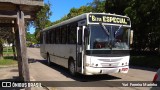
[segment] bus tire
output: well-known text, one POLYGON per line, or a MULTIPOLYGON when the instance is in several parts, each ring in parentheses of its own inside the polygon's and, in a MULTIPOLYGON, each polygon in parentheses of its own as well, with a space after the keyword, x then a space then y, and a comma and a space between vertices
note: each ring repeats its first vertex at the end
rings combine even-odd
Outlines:
POLYGON ((47 56, 47 65, 51 65, 50 57, 48 53, 47 56))
POLYGON ((75 65, 74 60, 70 60, 68 66, 69 71, 72 76, 75 76, 76 74, 75 65))

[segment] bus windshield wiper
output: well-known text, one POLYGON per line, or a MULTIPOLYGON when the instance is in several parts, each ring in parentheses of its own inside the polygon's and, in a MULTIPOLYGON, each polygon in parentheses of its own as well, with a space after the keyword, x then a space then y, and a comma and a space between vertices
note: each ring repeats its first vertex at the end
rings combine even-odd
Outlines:
POLYGON ((123 25, 122 25, 120 26, 119 26, 118 30, 116 30, 114 34, 116 35, 123 25))
MULTIPOLYGON (((110 31, 105 27, 106 26, 102 23, 100 23, 101 26, 106 33, 112 41, 112 37, 110 35, 112 34, 108 32, 110 31)), ((109 42, 108 46, 109 44, 111 51, 112 49, 112 42, 110 40, 109 42)))
POLYGON ((104 23, 100 23, 100 24, 107 34, 109 37, 110 35, 110 34, 108 30, 103 24, 104 23))

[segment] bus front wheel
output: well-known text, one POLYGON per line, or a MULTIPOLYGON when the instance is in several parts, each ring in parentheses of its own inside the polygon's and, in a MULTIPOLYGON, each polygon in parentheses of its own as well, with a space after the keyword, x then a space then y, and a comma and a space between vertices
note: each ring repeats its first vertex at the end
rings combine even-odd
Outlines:
POLYGON ((73 60, 70 60, 69 63, 69 67, 68 65, 70 73, 70 74, 74 76, 76 75, 75 66, 75 64, 73 60))

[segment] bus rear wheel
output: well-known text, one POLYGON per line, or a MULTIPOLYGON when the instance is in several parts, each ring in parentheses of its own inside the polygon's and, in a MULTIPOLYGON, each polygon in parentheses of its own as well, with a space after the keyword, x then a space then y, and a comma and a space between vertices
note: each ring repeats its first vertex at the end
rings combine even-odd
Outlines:
POLYGON ((75 76, 76 74, 75 68, 75 64, 73 60, 71 60, 70 59, 69 64, 68 68, 69 66, 69 71, 71 75, 75 76))

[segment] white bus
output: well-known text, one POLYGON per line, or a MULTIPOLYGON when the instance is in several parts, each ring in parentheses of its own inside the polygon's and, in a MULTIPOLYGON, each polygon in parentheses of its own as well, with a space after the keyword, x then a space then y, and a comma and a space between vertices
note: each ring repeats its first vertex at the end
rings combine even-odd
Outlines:
POLYGON ((103 13, 86 13, 81 15, 80 15, 55 25, 49 27, 41 31, 40 37, 41 37, 40 41, 41 43, 40 48, 41 56, 46 59, 47 59, 48 63, 52 62, 56 64, 60 65, 66 68, 68 68, 71 74, 74 75, 77 73, 80 73, 86 75, 102 74, 117 73, 127 73, 129 69, 129 62, 130 56, 129 52, 130 38, 130 31, 131 25, 130 18, 126 16, 116 15, 117 14, 103 13))

